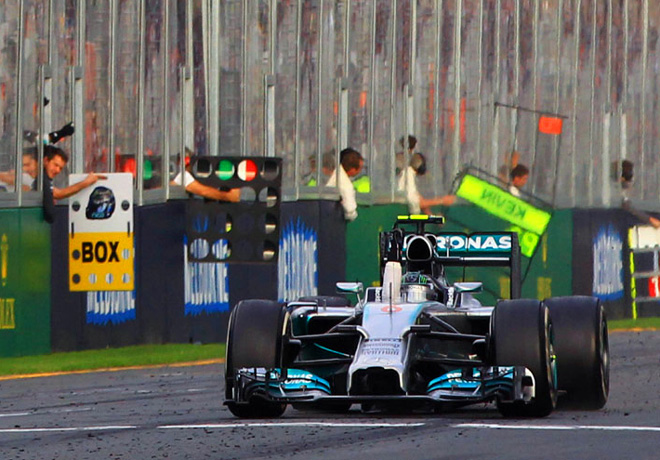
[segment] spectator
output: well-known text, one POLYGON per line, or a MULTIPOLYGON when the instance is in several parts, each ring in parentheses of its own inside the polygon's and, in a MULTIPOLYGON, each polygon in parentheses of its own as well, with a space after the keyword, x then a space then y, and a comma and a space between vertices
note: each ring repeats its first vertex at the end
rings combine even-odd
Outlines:
POLYGON ((511 171, 519 164, 520 154, 516 151, 514 149, 506 160, 505 164, 501 165, 498 171, 498 177, 501 183, 504 184, 509 185, 510 181, 510 177, 511 171))
MULTIPOLYGON (((334 149, 326 152, 322 155, 322 161, 321 172, 325 178, 329 178, 335 170, 336 163, 334 149)), ((310 166, 310 172, 306 175, 304 180, 305 186, 313 187, 318 185, 316 178, 317 170, 316 159, 316 155, 310 155, 308 158, 310 166)))
POLYGON ((0 171, 0 192, 13 192, 15 187, 14 188, 15 180, 15 170, 13 169, 4 171, 0 171))
MULTIPOLYGON (((427 170, 425 157, 422 153, 416 152, 411 155, 410 161, 408 167, 400 173, 398 185, 399 191, 405 191, 406 199, 410 214, 418 214, 423 213, 428 215, 432 214, 431 207, 436 206, 449 206, 453 204, 456 199, 455 195, 446 195, 429 198, 422 196, 418 190, 416 182, 416 178, 425 174, 427 170)), ((403 152, 397 155, 397 170, 401 167, 403 152)))
POLYGON ((53 187, 53 180, 62 170, 68 162, 68 156, 62 149, 48 144, 44 149, 43 182, 43 199, 44 217, 47 222, 52 223, 54 220, 54 208, 55 200, 59 200, 67 198, 92 185, 100 179, 105 179, 105 176, 99 175, 95 173, 89 173, 86 178, 81 181, 63 188, 53 187))
MULTIPOLYGON (((38 173, 38 153, 36 147, 24 148, 22 160, 23 164, 22 169, 22 187, 23 191, 36 190, 36 180, 38 173)), ((0 172, 0 190, 3 191, 13 192, 15 189, 15 170, 13 170, 0 172)))
POLYGON ((510 179, 509 192, 516 197, 520 197, 520 188, 524 186, 527 182, 529 177, 529 168, 519 162, 511 171, 510 175, 510 179))
POLYGON ((23 150, 23 187, 29 187, 29 190, 37 190, 37 177, 39 174, 39 157, 36 146, 23 150))
POLYGON ((357 178, 353 181, 353 185, 358 193, 369 193, 371 189, 370 184, 370 176, 364 174, 357 178))
POLYGON ((317 186, 316 174, 318 169, 317 166, 316 154, 312 154, 308 156, 309 172, 304 175, 302 181, 305 186, 312 187, 317 186))
POLYGON ((174 185, 184 185, 186 192, 206 198, 219 201, 238 202, 240 198, 240 189, 236 188, 225 191, 203 184, 197 180, 195 178, 191 172, 191 165, 190 156, 185 156, 185 169, 176 176, 171 183, 174 185))
POLYGON ((416 147, 417 142, 417 138, 413 135, 408 135, 407 138, 403 135, 399 140, 400 146, 407 151, 409 155, 413 154, 416 147), (407 144, 406 146, 406 142, 407 140, 407 144))
POLYGON ((341 198, 341 203, 344 210, 344 216, 347 221, 352 221, 356 219, 357 215, 356 191, 352 183, 350 178, 358 175, 361 171, 364 164, 364 160, 361 154, 357 151, 351 148, 346 148, 340 152, 340 163, 342 167, 334 171, 327 182, 327 186, 338 187, 341 198))
POLYGON ((329 178, 335 170, 336 166, 336 157, 335 150, 331 149, 330 151, 326 152, 322 155, 322 167, 321 171, 324 176, 329 178))
POLYGON ((23 149, 22 163, 23 177, 23 185, 25 189, 26 185, 31 190, 37 190, 38 164, 38 153, 36 147, 23 149))
POLYGON ((408 135, 406 139, 405 135, 398 140, 403 149, 407 150, 407 156, 403 151, 397 152, 395 160, 396 164, 396 174, 399 178, 398 187, 398 191, 405 191, 407 201, 410 214, 418 214, 423 213, 428 215, 432 214, 431 207, 436 206, 451 206, 455 201, 456 197, 453 195, 448 195, 426 198, 419 193, 416 181, 418 176, 423 176, 427 170, 427 166, 425 156, 421 153, 416 153, 415 150, 418 140, 414 135, 408 135), (406 157, 410 159, 406 168, 406 157))
POLYGON ((628 191, 632 188, 634 173, 634 164, 629 160, 624 159, 621 162, 620 170, 621 172, 620 176, 615 178, 621 185, 621 189, 623 197, 622 207, 643 221, 646 221, 655 228, 660 228, 660 219, 656 218, 634 208, 628 196, 628 191))
MULTIPOLYGON (((38 162, 38 151, 36 145, 38 141, 38 133, 26 129, 23 133, 23 141, 29 145, 23 150, 22 165, 22 191, 37 190, 38 162)), ((66 137, 73 135, 76 132, 72 121, 58 130, 49 133, 44 139, 47 146, 54 144, 66 137)), ((15 170, 13 170, 0 172, 0 190, 5 191, 15 191, 15 170)))

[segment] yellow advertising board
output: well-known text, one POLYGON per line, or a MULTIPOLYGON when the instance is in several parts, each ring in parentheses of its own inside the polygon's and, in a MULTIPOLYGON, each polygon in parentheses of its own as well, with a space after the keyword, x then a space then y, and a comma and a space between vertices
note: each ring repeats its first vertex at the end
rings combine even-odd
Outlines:
MULTIPOLYGON (((134 243, 132 198, 133 194, 132 177, 131 173, 113 173, 105 175, 107 178, 83 190, 69 199, 69 286, 71 291, 130 291, 134 289, 134 243)), ((86 175, 72 174, 70 178, 71 184, 83 179, 86 175)))

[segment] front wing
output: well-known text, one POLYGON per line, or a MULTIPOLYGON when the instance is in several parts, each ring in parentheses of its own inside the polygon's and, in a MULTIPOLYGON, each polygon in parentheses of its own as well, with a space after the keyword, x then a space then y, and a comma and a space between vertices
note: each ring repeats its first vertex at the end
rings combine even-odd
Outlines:
POLYGON ((253 398, 259 398, 269 401, 281 403, 330 403, 334 402, 357 403, 408 401, 414 401, 438 406, 447 405, 459 406, 496 400, 529 402, 534 395, 534 377, 525 367, 484 367, 486 368, 460 369, 449 372, 430 381, 425 394, 382 395, 378 394, 332 394, 332 388, 328 381, 306 370, 287 369, 244 368, 236 371, 233 381, 232 399, 224 402, 238 404, 247 403, 253 398))

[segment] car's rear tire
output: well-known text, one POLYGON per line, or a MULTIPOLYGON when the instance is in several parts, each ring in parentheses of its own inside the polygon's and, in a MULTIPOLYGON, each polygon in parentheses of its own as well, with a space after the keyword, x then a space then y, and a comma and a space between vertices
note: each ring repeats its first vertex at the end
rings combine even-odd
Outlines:
POLYGON ((491 316, 490 343, 491 360, 493 365, 502 366, 523 366, 533 372, 535 383, 535 395, 530 402, 514 401, 497 401, 499 412, 506 417, 545 417, 555 408, 557 399, 556 380, 556 370, 554 365, 553 332, 548 307, 536 300, 518 299, 498 302, 491 316))
POLYGON ((571 296, 547 299, 545 302, 550 310, 555 333, 555 350, 557 357, 558 388, 562 394, 560 404, 561 408, 595 410, 602 408, 607 402, 609 391, 609 346, 607 322, 604 309, 599 299, 587 296, 571 296))
POLYGON ((264 368, 269 369, 281 367, 282 363, 284 329, 286 325, 287 312, 282 305, 276 302, 267 300, 245 300, 238 303, 234 308, 230 316, 226 348, 226 360, 225 389, 228 409, 236 416, 243 418, 255 418, 260 417, 269 418, 281 416, 286 408, 286 404, 272 402, 260 396, 256 395, 249 397, 248 401, 231 401, 236 370, 243 368, 264 368))

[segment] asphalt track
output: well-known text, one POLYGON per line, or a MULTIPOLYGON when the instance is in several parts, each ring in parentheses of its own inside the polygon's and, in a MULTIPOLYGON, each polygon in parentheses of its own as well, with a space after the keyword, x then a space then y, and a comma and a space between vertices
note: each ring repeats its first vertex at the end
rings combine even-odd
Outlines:
POLYGON ((611 393, 606 409, 594 412, 557 411, 545 419, 502 419, 493 406, 481 406, 441 415, 364 415, 355 408, 348 414, 336 415, 302 412, 289 408, 281 419, 244 421, 235 418, 221 405, 223 396, 222 365, 153 368, 0 381, 0 459, 229 459, 333 459, 356 458, 360 460, 411 459, 655 459, 660 458, 660 331, 611 333, 611 393))

